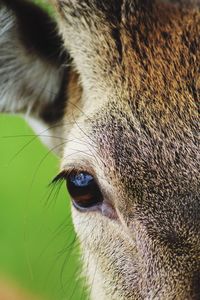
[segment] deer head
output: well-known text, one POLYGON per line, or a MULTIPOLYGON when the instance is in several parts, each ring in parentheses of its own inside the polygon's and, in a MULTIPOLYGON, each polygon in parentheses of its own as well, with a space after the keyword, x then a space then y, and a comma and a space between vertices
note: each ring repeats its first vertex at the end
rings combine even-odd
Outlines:
POLYGON ((64 137, 65 142, 54 139, 48 142, 61 156, 61 171, 54 181, 65 180, 72 199, 72 211, 75 228, 80 239, 85 262, 88 266, 88 282, 92 287, 92 299, 200 299, 200 194, 199 135, 200 49, 200 21, 199 2, 186 1, 136 0, 85 1, 69 0, 52 0, 57 16, 56 21, 51 20, 46 14, 29 2, 21 0, 0 0, 0 110, 4 112, 22 112, 46 125, 54 136, 64 137))

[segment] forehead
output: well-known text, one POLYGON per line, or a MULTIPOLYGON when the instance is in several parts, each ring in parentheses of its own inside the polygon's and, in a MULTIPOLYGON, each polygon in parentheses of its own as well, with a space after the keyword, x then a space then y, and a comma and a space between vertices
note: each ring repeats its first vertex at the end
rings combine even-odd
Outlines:
MULTIPOLYGON (((140 18, 136 20, 133 16, 129 17, 120 31, 121 53, 120 66, 113 71, 108 84, 112 87, 112 94, 110 94, 109 99, 94 117, 94 122, 93 131, 104 152, 105 159, 114 161, 115 168, 120 174, 124 174, 124 170, 130 170, 129 174, 132 178, 133 170, 138 177, 146 178, 150 181, 159 174, 159 182, 177 182, 184 185, 192 178, 196 178, 199 171, 198 154, 200 83, 199 65, 200 59, 200 45, 199 41, 200 23, 200 14, 194 10, 179 10, 181 9, 161 2, 151 7, 152 12, 143 11, 140 18)), ((101 91, 98 96, 101 97, 101 91)))

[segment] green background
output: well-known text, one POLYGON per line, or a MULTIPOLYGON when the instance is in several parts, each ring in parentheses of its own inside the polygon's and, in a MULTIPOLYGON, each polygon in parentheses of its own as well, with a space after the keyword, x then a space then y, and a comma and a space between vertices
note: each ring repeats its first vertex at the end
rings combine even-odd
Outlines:
POLYGON ((57 175, 59 168, 59 159, 40 143, 39 139, 35 138, 33 132, 22 118, 13 116, 0 115, 0 277, 4 277, 15 280, 18 284, 34 293, 41 295, 45 295, 47 299, 60 300, 68 299, 77 300, 83 300, 87 298, 85 294, 85 279, 81 278, 81 266, 79 262, 80 258, 78 241, 74 232, 71 219, 69 198, 67 195, 65 185, 53 188, 48 186, 52 179, 57 175))
POLYGON ((85 299, 83 292, 84 279, 82 282, 78 279, 81 273, 81 267, 79 263, 79 245, 73 229, 70 212, 70 202, 66 192, 65 185, 61 186, 57 186, 53 189, 48 186, 53 177, 58 173, 59 165, 58 159, 36 139, 32 137, 33 132, 22 119, 15 117, 0 115, 0 273, 4 276, 15 279, 22 285, 27 288, 40 294, 48 295, 50 299, 85 299))

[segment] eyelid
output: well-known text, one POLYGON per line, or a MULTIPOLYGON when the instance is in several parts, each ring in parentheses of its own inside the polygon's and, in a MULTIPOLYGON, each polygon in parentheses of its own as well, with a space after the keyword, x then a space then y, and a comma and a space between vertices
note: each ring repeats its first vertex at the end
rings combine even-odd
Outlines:
POLYGON ((80 159, 82 160, 68 162, 68 163, 63 165, 62 168, 67 174, 71 171, 85 172, 90 174, 95 177, 95 170, 91 164, 91 162, 87 159, 80 159))
POLYGON ((65 168, 52 180, 52 184, 55 184, 59 182, 63 181, 67 179, 67 175, 68 177, 72 172, 76 173, 80 173, 82 172, 87 173, 94 177, 96 181, 96 175, 92 167, 88 167, 89 165, 88 161, 86 160, 87 161, 83 160, 85 161, 81 161, 81 163, 70 164, 63 166, 65 168))

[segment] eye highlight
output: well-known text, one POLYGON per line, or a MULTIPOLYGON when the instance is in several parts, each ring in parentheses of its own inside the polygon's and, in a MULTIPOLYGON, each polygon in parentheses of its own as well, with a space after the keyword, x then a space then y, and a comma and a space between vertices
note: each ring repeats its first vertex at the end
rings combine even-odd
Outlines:
POLYGON ((77 174, 70 174, 69 179, 74 185, 74 186, 79 187, 87 187, 91 184, 94 179, 93 176, 87 173, 79 173, 77 174))

